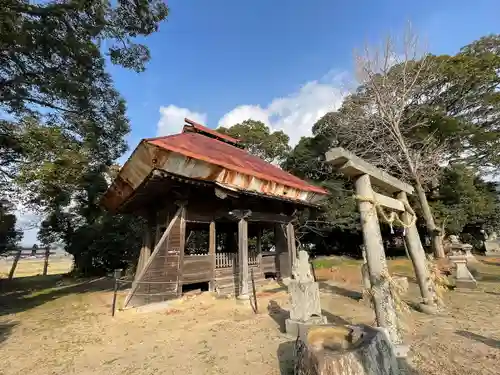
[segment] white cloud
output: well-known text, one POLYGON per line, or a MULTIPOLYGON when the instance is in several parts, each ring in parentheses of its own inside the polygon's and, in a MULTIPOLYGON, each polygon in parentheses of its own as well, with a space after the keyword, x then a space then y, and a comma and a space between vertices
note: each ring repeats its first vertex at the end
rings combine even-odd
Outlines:
POLYGON ((285 97, 273 99, 265 108, 255 105, 242 105, 235 108, 223 116, 218 123, 219 126, 229 127, 250 118, 254 120, 262 121, 273 130, 282 130, 289 135, 291 146, 296 145, 302 136, 310 136, 312 127, 316 121, 328 112, 338 109, 351 86, 352 82, 349 76, 345 73, 330 72, 319 80, 311 81, 302 86, 298 91, 285 97))
POLYGON ((262 122, 269 125, 269 114, 267 110, 263 109, 259 106, 249 105, 242 105, 237 107, 231 111, 225 114, 219 121, 218 126, 221 127, 230 127, 236 123, 240 123, 251 118, 251 119, 262 122))
POLYGON ((207 120, 207 115, 204 113, 193 112, 186 108, 181 108, 174 105, 160 107, 160 119, 157 125, 157 135, 160 136, 174 134, 180 132, 184 124, 184 118, 188 118, 196 122, 200 123, 205 124, 207 120))

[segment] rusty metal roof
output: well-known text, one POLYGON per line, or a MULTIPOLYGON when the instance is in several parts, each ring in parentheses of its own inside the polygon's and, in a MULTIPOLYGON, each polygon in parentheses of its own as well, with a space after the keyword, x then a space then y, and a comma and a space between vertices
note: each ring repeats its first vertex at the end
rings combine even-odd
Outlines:
POLYGON ((240 140, 232 137, 228 135, 223 134, 214 130, 204 126, 189 119, 185 118, 184 120, 188 125, 184 125, 183 132, 193 131, 197 133, 210 135, 217 139, 224 141, 231 144, 238 145, 240 144, 240 140))
POLYGON ((174 135, 143 140, 136 149, 120 171, 117 177, 102 199, 102 205, 111 210, 115 210, 125 202, 150 174, 154 170, 162 170, 172 174, 192 179, 210 182, 229 190, 248 192, 292 201, 305 204, 316 204, 328 194, 326 190, 308 183, 236 146, 232 140, 227 139, 221 140, 224 135, 212 130, 208 132, 202 127, 199 132, 194 132, 190 129, 184 129, 182 133, 174 135))

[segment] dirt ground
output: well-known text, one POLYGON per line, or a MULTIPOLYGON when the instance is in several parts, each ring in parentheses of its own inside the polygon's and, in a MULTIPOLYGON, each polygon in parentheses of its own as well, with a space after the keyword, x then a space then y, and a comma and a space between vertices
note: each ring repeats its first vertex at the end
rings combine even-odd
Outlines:
MULTIPOLYGON (((10 375, 23 374, 90 374, 94 375, 159 374, 239 374, 290 374, 293 361, 293 339, 280 332, 287 313, 288 298, 285 290, 272 281, 258 295, 258 314, 254 314, 248 303, 217 299, 208 293, 173 301, 166 310, 154 312, 140 312, 132 309, 118 312, 113 319, 110 315, 111 294, 109 280, 83 281, 77 285, 59 276, 18 278, 9 285, 3 284, 0 296, 0 374, 10 375)), ((428 316, 414 311, 406 318, 409 329, 406 340, 411 346, 410 361, 418 374, 438 374, 475 375, 498 374, 498 364, 500 360, 500 259, 481 258, 477 268, 482 276, 479 291, 464 293, 453 291, 446 294, 447 312, 442 316, 428 316)), ((347 264, 316 271, 322 292, 322 307, 330 322, 373 323, 374 317, 372 310, 359 300, 360 292, 359 264, 351 261, 347 264)), ((390 261, 392 274, 409 274, 408 261, 390 261)), ((418 288, 411 282, 408 297, 409 302, 417 302, 418 288)))

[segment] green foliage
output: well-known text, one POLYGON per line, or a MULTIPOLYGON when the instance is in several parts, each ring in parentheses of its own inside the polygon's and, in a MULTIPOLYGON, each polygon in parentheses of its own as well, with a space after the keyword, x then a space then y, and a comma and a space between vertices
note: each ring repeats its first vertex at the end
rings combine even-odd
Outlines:
POLYGON ((500 200, 494 184, 486 182, 478 177, 476 173, 462 164, 444 168, 440 181, 438 191, 431 204, 432 208, 437 220, 440 224, 444 224, 446 231, 450 234, 461 234, 466 225, 473 227, 474 226, 486 229, 490 231, 495 230, 500 226, 500 200))
POLYGON ((0 46, 0 110, 11 116, 1 122, 0 151, 0 175, 3 179, 1 189, 15 181, 23 191, 23 198, 45 218, 39 236, 43 243, 63 241, 67 251, 74 255, 77 271, 100 272, 121 265, 131 258, 130 254, 140 248, 138 236, 140 220, 123 216, 112 217, 98 206, 99 199, 107 187, 106 176, 115 161, 126 149, 125 135, 129 132, 125 103, 114 87, 110 76, 105 70, 106 58, 112 63, 138 72, 143 71, 150 56, 147 46, 134 42, 157 31, 160 22, 166 19, 169 10, 162 0, 79 1, 73 0, 34 2, 23 0, 8 0, 2 7, 0 46))
POLYGON ((226 134, 243 141, 248 152, 261 158, 269 162, 279 163, 284 160, 290 150, 289 141, 289 137, 282 131, 277 131, 271 132, 269 128, 262 122, 249 119, 228 128, 221 127, 216 130, 222 133, 226 134))
POLYGON ((486 167, 498 168, 500 164, 500 135, 497 130, 500 113, 500 77, 498 73, 500 66, 500 35, 492 35, 482 38, 462 48, 460 52, 454 56, 443 55, 430 57, 433 74, 433 79, 423 76, 420 88, 420 98, 425 98, 421 101, 417 101, 408 108, 408 121, 427 123, 427 127, 420 128, 420 133, 415 136, 424 136, 432 133, 436 137, 448 148, 449 160, 465 162, 482 170, 486 167))
POLYGON ((7 200, 1 198, 0 203, 0 255, 6 252, 6 251, 13 250, 18 242, 22 239, 22 232, 16 230, 16 217, 14 213, 15 208, 13 204, 7 200))
POLYGON ((330 257, 328 258, 321 258, 313 259, 312 262, 314 268, 317 269, 329 268, 341 266, 358 266, 360 265, 359 261, 352 259, 348 258, 330 257))
MULTIPOLYGON (((291 152, 286 160, 283 164, 283 168, 296 176, 320 185, 328 190, 330 194, 322 206, 322 211, 317 217, 312 220, 310 224, 315 226, 317 230, 325 230, 328 232, 332 229, 344 231, 357 231, 359 227, 359 216, 356 209, 356 204, 353 198, 354 192, 349 181, 342 176, 336 173, 328 164, 324 163, 324 156, 326 152, 330 147, 330 141, 322 134, 318 134, 313 137, 303 137, 291 152)), ((310 219, 310 215, 306 213, 306 217, 310 219)))

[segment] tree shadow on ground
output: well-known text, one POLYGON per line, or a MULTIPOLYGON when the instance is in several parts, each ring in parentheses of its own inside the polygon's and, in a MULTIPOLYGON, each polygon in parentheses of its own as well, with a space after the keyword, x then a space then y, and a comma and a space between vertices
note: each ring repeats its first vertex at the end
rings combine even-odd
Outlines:
POLYGON ((420 373, 411 365, 408 362, 405 358, 398 358, 397 360, 399 369, 401 370, 401 374, 404 375, 419 375, 420 373))
POLYGON ((494 348, 499 349, 500 349, 500 340, 498 340, 490 338, 470 332, 466 331, 459 330, 455 331, 455 335, 456 334, 469 339, 477 341, 494 348))
POLYGON ((1 343, 6 340, 9 336, 12 330, 18 323, 16 322, 1 322, 0 325, 0 343, 1 343))
POLYGON ((500 296, 500 293, 499 292, 495 292, 487 291, 485 293, 493 295, 500 296))
POLYGON ((500 282, 500 275, 491 274, 485 273, 480 273, 478 277, 474 276, 480 281, 485 282, 496 282, 494 283, 500 282))
MULTIPOLYGON (((50 275, 48 276, 33 276, 20 278, 16 278, 12 280, 1 280, 0 285, 0 316, 22 312, 41 305, 45 303, 70 294, 77 294, 101 291, 112 291, 114 286, 114 280, 110 278, 84 279, 76 279, 63 275, 50 275)), ((120 284, 119 290, 127 289, 130 285, 130 282, 120 284)))
POLYGON ((279 328, 280 332, 284 333, 285 331, 285 322, 290 316, 290 315, 289 311, 282 308, 279 304, 279 303, 274 300, 271 300, 268 304, 267 308, 268 312, 268 315, 275 321, 279 328))
POLYGON ((277 355, 279 363, 280 371, 280 375, 294 375, 295 353, 295 341, 285 342, 280 344, 277 351, 277 355))
POLYGON ((332 292, 330 293, 336 294, 358 301, 362 299, 362 293, 352 290, 344 288, 339 286, 333 285, 323 282, 319 282, 320 289, 323 291, 332 292))
POLYGON ((480 262, 486 265, 496 266, 500 266, 500 263, 498 262, 489 261, 481 259, 480 258, 480 262))

